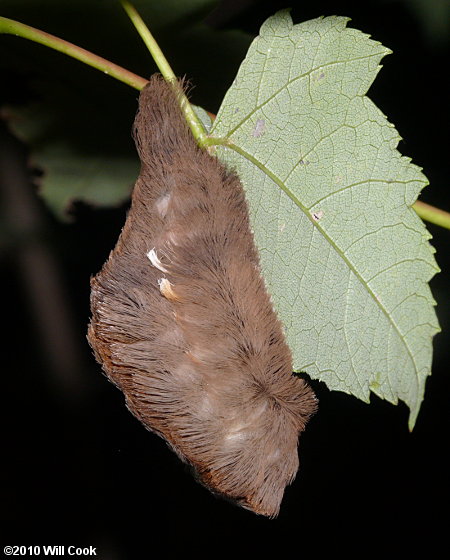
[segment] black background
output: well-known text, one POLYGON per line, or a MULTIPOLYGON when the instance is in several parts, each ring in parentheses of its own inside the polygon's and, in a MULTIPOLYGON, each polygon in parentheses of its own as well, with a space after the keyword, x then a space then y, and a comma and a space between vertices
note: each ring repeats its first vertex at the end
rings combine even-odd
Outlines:
MULTIPOLYGON (((448 523, 448 359, 448 326, 449 231, 430 225, 441 273, 431 283, 443 332, 436 336, 433 374, 427 383, 425 399, 413 433, 407 430, 408 411, 405 405, 394 406, 373 397, 370 406, 342 393, 330 393, 322 383, 312 382, 320 400, 320 409, 300 440, 300 475, 287 491, 277 520, 264 519, 219 499, 199 485, 162 440, 146 431, 125 407, 122 395, 103 377, 84 338, 89 315, 89 277, 97 271, 114 244, 125 217, 126 204, 119 208, 102 210, 75 203, 70 223, 61 223, 50 214, 30 183, 27 148, 10 136, 4 123, 0 124, 3 177, 27 185, 12 217, 3 212, 1 289, 3 318, 1 383, 2 393, 2 472, 1 521, 2 545, 61 544, 97 547, 97 557, 108 559, 132 559, 170 554, 175 546, 202 556, 253 554, 347 554, 352 550, 360 555, 377 550, 403 555, 424 545, 430 558, 445 539, 448 523), (16 232, 11 225, 12 219, 30 221, 30 228, 16 232), (54 340, 59 349, 54 356, 46 348, 54 340)), ((240 28, 256 35, 262 22, 281 7, 293 6, 294 23, 322 15, 350 15, 353 25, 393 50, 369 94, 405 139, 399 149, 425 170, 430 182, 421 199, 449 210, 450 204, 445 172, 448 160, 448 38, 416 11, 417 2, 355 1, 280 2, 224 1, 207 21, 218 28, 240 28)), ((192 99, 214 113, 238 66, 217 72, 222 81, 207 80, 194 62, 184 71, 196 85, 192 99)), ((25 74, 8 72, 1 88, 8 101, 14 96, 26 102, 25 74)), ((0 37, 2 57, 16 38, 0 37)), ((86 46, 82 26, 69 39, 86 46)), ((20 15, 0 13, 34 25, 24 9, 20 15)), ((428 11, 437 10, 437 3, 429 2, 428 11)), ((67 59, 58 54, 61 66, 67 59)))

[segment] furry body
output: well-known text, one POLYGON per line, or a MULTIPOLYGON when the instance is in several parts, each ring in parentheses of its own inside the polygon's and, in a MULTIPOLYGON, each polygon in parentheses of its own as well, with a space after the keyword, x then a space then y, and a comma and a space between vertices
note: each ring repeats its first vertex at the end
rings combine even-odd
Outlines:
POLYGON ((108 377, 124 392, 129 409, 151 430, 164 437, 178 454, 195 468, 201 481, 211 489, 258 513, 270 516, 277 515, 285 487, 294 477, 298 468, 297 444, 299 435, 316 408, 316 400, 312 391, 303 380, 293 376, 291 355, 261 276, 242 185, 217 159, 198 148, 181 113, 173 88, 155 75, 141 93, 135 124, 135 138, 141 161, 141 171, 133 192, 132 205, 118 243, 100 272, 92 281, 91 307, 92 317, 87 338, 108 377))

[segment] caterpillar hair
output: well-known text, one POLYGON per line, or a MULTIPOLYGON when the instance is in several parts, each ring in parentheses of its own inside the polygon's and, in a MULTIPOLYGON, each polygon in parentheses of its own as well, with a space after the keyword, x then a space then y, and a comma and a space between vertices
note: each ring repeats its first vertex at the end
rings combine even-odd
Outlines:
POLYGON ((285 488, 294 478, 298 469, 298 438, 317 406, 315 395, 305 381, 292 373, 292 357, 260 272, 259 258, 250 227, 247 203, 240 180, 214 157, 198 147, 182 115, 174 88, 157 74, 141 92, 133 133, 141 161, 141 170, 133 191, 131 207, 117 244, 100 272, 91 281, 91 317, 88 339, 107 376, 124 392, 128 408, 146 427, 164 438, 182 459, 194 467, 201 482, 212 490, 257 513, 272 517, 277 516, 285 488))

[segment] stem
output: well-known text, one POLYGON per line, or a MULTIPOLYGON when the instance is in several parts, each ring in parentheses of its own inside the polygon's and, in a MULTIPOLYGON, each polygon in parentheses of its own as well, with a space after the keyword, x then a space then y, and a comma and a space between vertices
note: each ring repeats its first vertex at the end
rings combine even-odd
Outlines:
POLYGON ((416 212, 422 219, 434 224, 445 228, 450 230, 450 213, 420 201, 418 201, 412 206, 416 212))
POLYGON ((9 34, 22 37, 51 48, 78 60, 138 90, 140 90, 146 85, 147 80, 107 60, 69 42, 47 33, 32 27, 4 17, 0 17, 0 33, 9 34))
POLYGON ((131 20, 146 46, 166 81, 176 81, 176 77, 168 62, 154 38, 151 34, 148 28, 135 8, 126 0, 121 0, 122 6, 131 20))
POLYGON ((207 145, 207 135, 205 130, 184 93, 178 86, 178 81, 173 71, 168 62, 150 31, 135 8, 126 0, 121 0, 122 5, 142 39, 165 80, 173 84, 180 103, 180 107, 191 130, 191 131, 199 146, 204 147, 207 145))

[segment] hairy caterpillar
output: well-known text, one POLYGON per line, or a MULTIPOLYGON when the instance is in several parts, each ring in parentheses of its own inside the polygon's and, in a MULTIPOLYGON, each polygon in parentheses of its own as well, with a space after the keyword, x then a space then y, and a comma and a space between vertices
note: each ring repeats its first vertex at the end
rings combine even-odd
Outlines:
POLYGON ((212 490, 257 513, 273 517, 277 515, 286 485, 292 481, 298 468, 297 438, 316 409, 316 397, 305 381, 293 375, 291 355, 261 276, 242 185, 218 160, 198 147, 181 113, 173 88, 159 76, 153 76, 141 94, 133 132, 141 161, 141 171, 133 191, 131 208, 117 244, 100 272, 91 282, 91 317, 88 339, 107 376, 124 392, 128 408, 148 428, 165 438, 178 455, 194 467, 201 481, 212 490))

